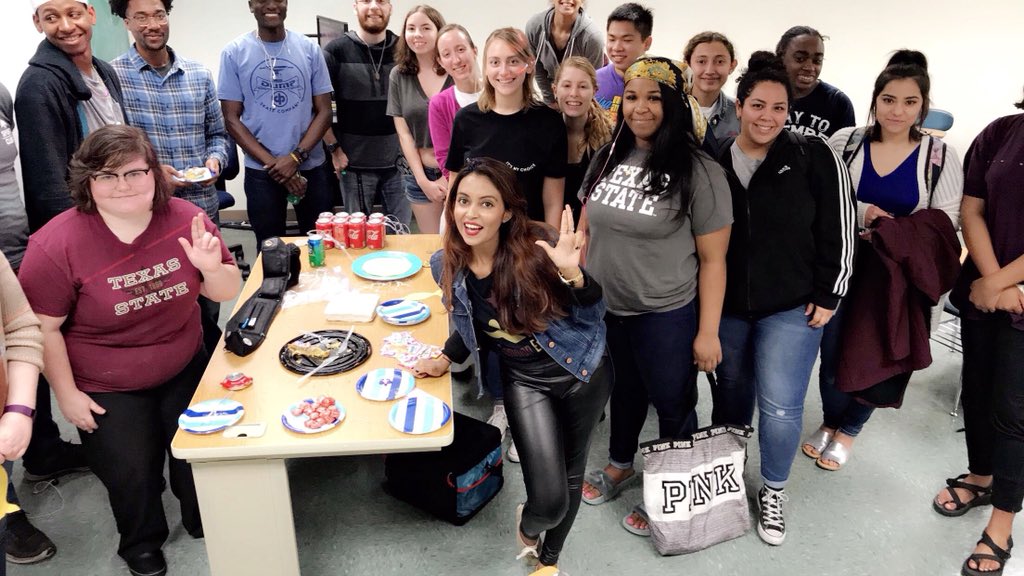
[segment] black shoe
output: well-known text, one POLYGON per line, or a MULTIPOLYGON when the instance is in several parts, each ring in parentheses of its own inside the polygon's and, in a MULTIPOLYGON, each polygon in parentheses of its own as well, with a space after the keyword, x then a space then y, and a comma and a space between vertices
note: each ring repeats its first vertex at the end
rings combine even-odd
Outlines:
POLYGON ((126 560, 130 571, 133 576, 164 576, 167 572, 167 565, 162 551, 158 550, 153 552, 144 552, 126 560))
POLYGON ((23 477, 27 482, 37 482, 53 480, 72 473, 89 471, 89 466, 86 460, 84 450, 81 445, 68 442, 62 442, 59 454, 50 460, 43 468, 31 470, 26 466, 23 477))
POLYGON ((8 527, 5 551, 7 561, 16 564, 30 564, 43 561, 53 556, 57 552, 54 544, 46 535, 31 524, 22 510, 8 516, 8 527))

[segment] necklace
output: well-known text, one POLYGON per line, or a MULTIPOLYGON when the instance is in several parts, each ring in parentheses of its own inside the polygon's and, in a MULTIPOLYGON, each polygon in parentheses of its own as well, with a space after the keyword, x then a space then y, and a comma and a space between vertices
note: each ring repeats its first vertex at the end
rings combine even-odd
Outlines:
POLYGON ((380 61, 375 64, 373 58, 372 51, 369 44, 365 44, 367 49, 373 75, 375 81, 380 81, 380 71, 382 67, 385 54, 385 50, 383 47, 381 50, 380 61))
POLYGON ((282 50, 286 49, 287 31, 285 31, 285 37, 282 41, 282 45, 278 47, 277 53, 273 56, 271 56, 264 42, 260 36, 257 29, 254 33, 265 55, 265 63, 270 70, 272 80, 276 80, 276 71, 277 59, 281 54, 282 50))

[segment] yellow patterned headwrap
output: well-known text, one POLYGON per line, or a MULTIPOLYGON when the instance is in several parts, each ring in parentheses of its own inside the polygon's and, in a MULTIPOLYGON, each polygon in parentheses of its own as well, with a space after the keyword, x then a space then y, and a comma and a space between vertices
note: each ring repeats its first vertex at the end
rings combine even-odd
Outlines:
POLYGON ((707 122, 700 110, 699 105, 693 97, 689 95, 692 85, 692 73, 684 62, 672 60, 667 58, 654 56, 644 56, 633 63, 624 74, 624 85, 633 79, 642 78, 652 80, 673 90, 678 93, 691 112, 695 135, 698 143, 703 142, 707 127, 707 122))

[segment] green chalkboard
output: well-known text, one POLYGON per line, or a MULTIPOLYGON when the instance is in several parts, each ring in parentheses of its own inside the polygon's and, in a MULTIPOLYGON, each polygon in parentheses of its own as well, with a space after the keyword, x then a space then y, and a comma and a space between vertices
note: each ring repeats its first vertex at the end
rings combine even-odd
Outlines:
POLYGON ((128 34, 125 28, 123 20, 113 15, 109 9, 109 5, 105 2, 94 2, 97 19, 93 32, 91 44, 95 57, 108 62, 114 58, 126 52, 130 44, 128 34))

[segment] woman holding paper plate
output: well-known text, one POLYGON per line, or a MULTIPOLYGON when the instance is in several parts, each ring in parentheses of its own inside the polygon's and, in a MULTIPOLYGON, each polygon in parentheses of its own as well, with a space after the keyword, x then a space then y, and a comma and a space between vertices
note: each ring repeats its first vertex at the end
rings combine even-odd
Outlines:
POLYGON ((420 361, 415 368, 419 376, 440 376, 455 362, 463 362, 480 347, 498 352, 506 410, 513 438, 519 447, 528 501, 517 508, 515 536, 520 558, 533 557, 546 566, 555 566, 580 504, 583 474, 592 433, 610 392, 612 380, 605 353, 604 305, 601 287, 579 266, 583 232, 576 232, 570 208, 565 206, 557 237, 548 226, 529 220, 525 199, 516 189, 516 174, 503 163, 489 158, 468 160, 454 180, 445 209, 446 231, 442 249, 431 257, 431 271, 441 287, 456 330, 446 343, 441 358, 420 361))
MULTIPOLYGON (((161 548, 169 533, 161 499, 164 459, 177 428, 178 417, 188 405, 207 363, 197 300, 200 294, 218 303, 236 297, 240 287, 240 273, 206 212, 174 196, 150 143, 141 129, 125 126, 107 126, 89 135, 71 160, 69 181, 74 207, 57 216, 32 236, 18 276, 42 324, 45 371, 65 418, 77 427, 90 467, 106 488, 120 536, 118 551, 133 574, 162 574, 167 570, 161 548)), ((171 456, 169 485, 181 504, 182 525, 195 538, 204 536, 190 465, 171 456)))

